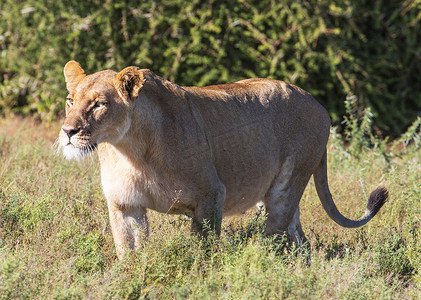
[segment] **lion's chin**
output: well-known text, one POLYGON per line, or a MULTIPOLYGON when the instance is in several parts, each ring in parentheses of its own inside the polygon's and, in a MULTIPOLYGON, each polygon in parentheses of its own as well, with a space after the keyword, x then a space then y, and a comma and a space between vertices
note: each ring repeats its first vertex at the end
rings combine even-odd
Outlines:
POLYGON ((96 151, 97 146, 96 144, 92 145, 88 145, 83 147, 76 147, 72 144, 66 144, 68 145, 62 147, 62 152, 66 159, 69 160, 79 160, 85 157, 89 154, 91 154, 95 149, 96 151))

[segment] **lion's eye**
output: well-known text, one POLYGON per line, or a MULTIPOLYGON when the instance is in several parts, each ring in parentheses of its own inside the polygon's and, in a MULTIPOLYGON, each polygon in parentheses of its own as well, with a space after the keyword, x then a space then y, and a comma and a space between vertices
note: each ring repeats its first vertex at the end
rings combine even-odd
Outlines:
POLYGON ((106 106, 107 104, 106 102, 98 101, 96 101, 94 105, 95 108, 102 108, 106 106))
POLYGON ((66 102, 69 106, 73 106, 74 102, 75 101, 71 98, 66 98, 66 102))

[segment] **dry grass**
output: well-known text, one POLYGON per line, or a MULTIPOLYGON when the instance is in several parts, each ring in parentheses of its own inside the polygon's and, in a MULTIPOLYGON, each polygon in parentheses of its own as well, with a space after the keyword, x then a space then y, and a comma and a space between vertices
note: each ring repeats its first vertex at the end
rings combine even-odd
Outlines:
POLYGON ((359 159, 346 153, 338 141, 331 142, 329 153, 329 173, 331 192, 341 212, 349 217, 356 218, 363 213, 369 193, 381 183, 390 189, 390 200, 378 215, 367 226, 355 230, 343 229, 331 221, 323 210, 312 183, 306 188, 301 205, 303 227, 312 245, 311 266, 306 266, 305 259, 294 253, 286 250, 282 241, 263 238, 261 234, 264 218, 255 211, 249 212, 242 218, 237 217, 224 220, 222 236, 207 243, 189 234, 189 221, 179 216, 167 216, 150 211, 151 235, 141 250, 130 255, 123 261, 117 261, 108 221, 107 211, 99 180, 99 169, 96 162, 70 163, 55 155, 52 146, 60 126, 55 122, 47 126, 28 119, 0 119, 0 298, 223 298, 238 299, 254 298, 345 298, 418 299, 421 295, 421 240, 419 235, 421 208, 419 195, 421 188, 421 152, 413 146, 392 152, 381 149, 366 150, 359 153, 359 159))

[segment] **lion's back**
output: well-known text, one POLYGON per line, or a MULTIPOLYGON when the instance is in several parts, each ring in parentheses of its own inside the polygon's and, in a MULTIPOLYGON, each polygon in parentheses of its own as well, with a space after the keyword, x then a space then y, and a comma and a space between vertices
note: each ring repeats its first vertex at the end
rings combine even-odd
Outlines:
POLYGON ((218 130, 229 131, 231 127, 236 127, 254 123, 265 124, 270 127, 274 126, 281 131, 287 130, 291 133, 301 130, 320 137, 323 141, 329 135, 330 118, 323 106, 306 91, 294 85, 281 81, 270 79, 254 78, 239 81, 234 83, 199 87, 185 87, 186 91, 191 95, 193 105, 197 107, 204 119, 205 124, 211 124, 211 131, 218 130))

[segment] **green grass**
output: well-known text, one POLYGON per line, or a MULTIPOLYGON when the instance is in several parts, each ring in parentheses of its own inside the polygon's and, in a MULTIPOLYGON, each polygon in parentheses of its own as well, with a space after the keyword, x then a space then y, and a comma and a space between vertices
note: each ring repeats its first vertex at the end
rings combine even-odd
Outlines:
MULTIPOLYGON (((79 163, 67 162, 50 148, 60 125, 52 123, 48 128, 28 120, 3 120, 0 124, 0 298, 52 298, 56 299, 77 298, 122 298, 267 299, 295 298, 312 299, 419 299, 421 295, 421 239, 420 235, 421 213, 421 152, 418 144, 409 145, 376 143, 369 130, 356 141, 347 140, 347 148, 333 132, 329 146, 329 175, 331 191, 340 211, 348 217, 357 218, 363 213, 369 193, 381 183, 390 190, 390 200, 369 224, 359 229, 343 229, 328 218, 319 201, 312 183, 307 187, 302 199, 301 207, 303 227, 311 243, 311 266, 307 266, 305 257, 286 247, 281 238, 265 238, 261 235, 265 216, 257 211, 248 212, 246 216, 224 219, 222 236, 203 241, 189 234, 190 222, 181 216, 168 216, 149 211, 151 235, 139 252, 129 254, 123 261, 117 260, 108 220, 107 210, 100 183, 98 162, 94 161, 79 163)), ((417 140, 416 128, 407 139, 417 140)))

